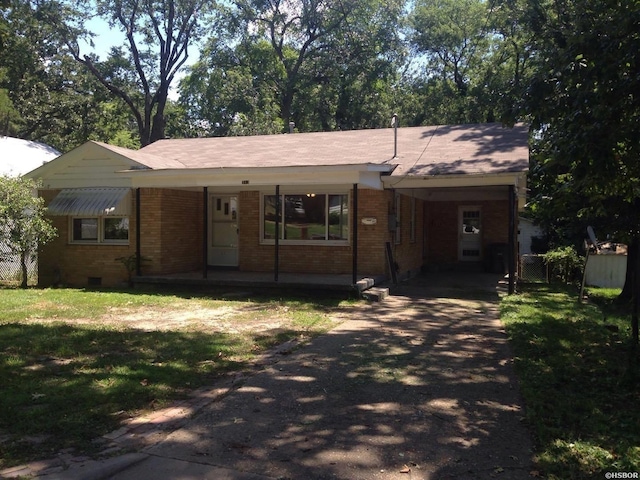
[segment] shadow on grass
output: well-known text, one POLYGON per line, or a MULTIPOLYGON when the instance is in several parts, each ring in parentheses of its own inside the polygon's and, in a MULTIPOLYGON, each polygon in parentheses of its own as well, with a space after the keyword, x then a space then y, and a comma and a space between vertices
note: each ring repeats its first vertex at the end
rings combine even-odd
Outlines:
POLYGON ((140 410, 159 408, 176 399, 185 397, 188 392, 213 381, 228 372, 243 369, 251 356, 278 342, 295 337, 301 333, 292 330, 264 331, 243 336, 221 333, 114 330, 101 327, 74 326, 60 323, 46 324, 7 323, 0 326, 0 467, 7 467, 37 458, 46 458, 64 448, 78 448, 86 452, 91 452, 92 440, 119 427, 121 420, 140 410))
POLYGON ((611 315, 605 316, 595 304, 578 304, 575 294, 567 291, 557 291, 552 287, 535 287, 516 297, 505 300, 502 305, 502 316, 515 353, 515 365, 521 379, 521 387, 527 406, 527 417, 537 437, 540 465, 551 478, 585 478, 608 471, 637 471, 640 467, 640 409, 629 407, 638 404, 640 397, 637 354, 631 347, 628 317, 611 315))
POLYGON ((271 289, 267 288, 255 289, 251 287, 235 286, 224 287, 220 286, 197 286, 181 287, 177 285, 159 285, 151 286, 151 285, 118 290, 103 288, 85 288, 81 291, 92 292, 118 292, 136 295, 165 296, 172 296, 185 299, 199 299, 245 301, 260 303, 287 302, 295 302, 308 303, 315 306, 333 307, 337 306, 346 299, 356 299, 357 295, 349 291, 333 291, 329 290, 313 291, 299 291, 288 289, 282 289, 275 287, 271 289))

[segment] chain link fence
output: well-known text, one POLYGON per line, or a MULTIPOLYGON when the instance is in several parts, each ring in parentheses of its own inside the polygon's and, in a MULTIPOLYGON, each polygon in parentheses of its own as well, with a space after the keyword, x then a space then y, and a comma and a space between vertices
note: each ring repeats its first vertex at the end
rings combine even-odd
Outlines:
MULTIPOLYGON (((19 256, 11 253, 7 245, 0 243, 0 283, 6 285, 20 285, 22 280, 22 275, 19 256)), ((27 263, 28 278, 27 280, 29 285, 33 285, 37 284, 37 277, 38 273, 36 261, 28 260, 27 263)))
POLYGON ((530 254, 520 255, 519 264, 519 280, 526 283, 548 283, 549 279, 549 271, 548 264, 544 261, 544 257, 540 255, 530 254))

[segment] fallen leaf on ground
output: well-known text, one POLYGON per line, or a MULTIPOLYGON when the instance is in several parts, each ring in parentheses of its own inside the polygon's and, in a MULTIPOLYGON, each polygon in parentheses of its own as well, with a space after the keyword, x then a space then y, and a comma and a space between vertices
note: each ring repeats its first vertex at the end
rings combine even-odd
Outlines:
POLYGON ((411 468, 409 466, 405 465, 400 469, 399 473, 409 473, 411 472, 411 468))

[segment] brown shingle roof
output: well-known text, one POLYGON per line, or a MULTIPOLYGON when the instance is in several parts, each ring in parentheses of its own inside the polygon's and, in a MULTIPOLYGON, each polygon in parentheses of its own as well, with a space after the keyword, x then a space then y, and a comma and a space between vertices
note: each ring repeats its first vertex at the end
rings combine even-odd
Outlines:
POLYGON ((499 124, 479 124, 473 125, 398 128, 397 158, 393 158, 394 148, 394 132, 392 128, 379 129, 241 137, 223 137, 192 139, 160 140, 140 150, 134 159, 153 169, 196 168, 239 168, 371 164, 387 164, 398 165, 392 175, 415 175, 420 176, 450 174, 495 173, 527 171, 529 155, 527 126, 519 124, 512 128, 504 128, 499 124))

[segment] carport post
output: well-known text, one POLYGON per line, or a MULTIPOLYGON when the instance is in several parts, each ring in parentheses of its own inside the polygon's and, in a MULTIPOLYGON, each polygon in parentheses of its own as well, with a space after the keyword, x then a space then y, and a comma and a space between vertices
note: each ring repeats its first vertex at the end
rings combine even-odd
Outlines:
POLYGON ((277 283, 279 279, 279 234, 280 236, 279 227, 279 221, 281 212, 280 201, 280 186, 276 184, 276 189, 275 193, 276 197, 275 208, 276 212, 275 213, 275 250, 274 255, 275 259, 274 272, 274 281, 277 283))
POLYGON ((204 279, 206 279, 208 275, 208 187, 204 186, 203 189, 203 226, 202 249, 203 249, 202 256, 202 274, 204 279))
POLYGON ((140 223, 141 221, 141 214, 140 201, 141 197, 140 188, 138 187, 135 194, 136 198, 136 266, 136 275, 141 277, 141 241, 140 237, 141 227, 140 223))
POLYGON ((508 293, 512 295, 515 291, 515 224, 516 226, 515 217, 516 206, 515 191, 515 187, 512 185, 509 186, 509 232, 508 241, 509 245, 508 250, 508 270, 509 280, 508 293))
POLYGON ((357 266, 358 260, 358 190, 358 184, 354 182, 353 187, 353 198, 352 202, 353 206, 352 219, 353 231, 352 240, 353 244, 352 251, 352 284, 356 285, 358 278, 357 266))

